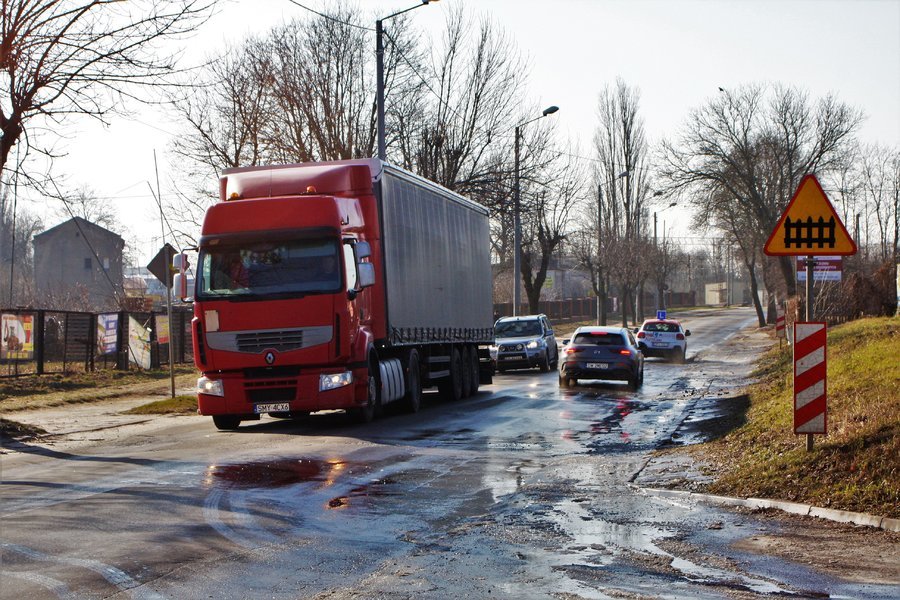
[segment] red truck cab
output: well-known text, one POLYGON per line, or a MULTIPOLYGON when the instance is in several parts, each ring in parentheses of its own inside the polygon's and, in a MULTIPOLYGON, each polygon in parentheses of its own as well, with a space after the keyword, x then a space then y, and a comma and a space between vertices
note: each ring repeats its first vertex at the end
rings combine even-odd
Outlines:
POLYGON ((237 169, 227 171, 220 179, 220 202, 208 210, 201 231, 194 300, 193 337, 195 363, 202 375, 198 382, 199 413, 212 416, 219 429, 235 429, 242 420, 258 419, 262 412, 287 417, 328 408, 367 410, 375 382, 367 359, 375 339, 384 337, 383 323, 372 317, 384 308, 384 291, 373 275, 380 259, 378 254, 380 234, 370 166, 363 160, 356 163, 237 169))

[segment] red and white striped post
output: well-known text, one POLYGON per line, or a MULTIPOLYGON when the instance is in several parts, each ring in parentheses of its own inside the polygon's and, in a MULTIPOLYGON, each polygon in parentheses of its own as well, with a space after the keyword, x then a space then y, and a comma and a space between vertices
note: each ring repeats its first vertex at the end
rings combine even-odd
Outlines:
POLYGON ((781 347, 781 340, 786 338, 785 323, 785 313, 783 307, 779 306, 776 309, 776 317, 775 328, 776 336, 779 340, 779 347, 781 347))
POLYGON ((813 450, 813 434, 827 434, 826 387, 827 359, 826 347, 827 331, 825 322, 797 322, 794 327, 794 434, 807 434, 807 451, 813 450))

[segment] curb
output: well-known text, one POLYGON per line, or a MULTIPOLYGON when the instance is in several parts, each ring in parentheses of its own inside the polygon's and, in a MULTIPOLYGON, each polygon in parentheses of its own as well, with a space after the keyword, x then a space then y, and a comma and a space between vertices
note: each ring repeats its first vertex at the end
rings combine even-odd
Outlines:
POLYGON ((822 508, 804 504, 777 500, 757 498, 737 498, 712 495, 687 491, 653 488, 638 488, 647 493, 662 497, 688 497, 713 504, 728 506, 740 506, 753 509, 775 509, 794 514, 815 517, 842 523, 846 523, 877 528, 892 532, 900 532, 900 519, 834 509, 822 508))

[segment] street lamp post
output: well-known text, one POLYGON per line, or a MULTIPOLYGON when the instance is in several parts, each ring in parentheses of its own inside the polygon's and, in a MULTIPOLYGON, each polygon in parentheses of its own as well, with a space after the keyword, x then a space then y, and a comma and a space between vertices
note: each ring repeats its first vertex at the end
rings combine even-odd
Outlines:
POLYGON ((550 106, 542 111, 540 116, 521 123, 515 127, 514 144, 514 254, 513 261, 514 279, 513 302, 513 317, 518 315, 521 302, 521 230, 520 207, 520 140, 521 130, 525 125, 554 113, 560 109, 556 106, 550 106))
MULTIPOLYGON (((671 208, 677 206, 677 202, 673 202, 659 211, 654 211, 653 217, 653 234, 654 250, 658 250, 657 233, 657 216, 658 212, 662 212, 671 208)), ((665 308, 664 291, 658 287, 657 292, 657 311, 665 308)), ((662 195, 662 192, 656 192, 654 196, 662 195)))
POLYGON ((377 115, 377 146, 378 158, 386 161, 385 118, 384 95, 384 61, 383 57, 384 53, 383 36, 383 21, 387 20, 438 0, 421 0, 421 3, 403 10, 399 11, 377 20, 375 29, 376 37, 376 93, 377 115))

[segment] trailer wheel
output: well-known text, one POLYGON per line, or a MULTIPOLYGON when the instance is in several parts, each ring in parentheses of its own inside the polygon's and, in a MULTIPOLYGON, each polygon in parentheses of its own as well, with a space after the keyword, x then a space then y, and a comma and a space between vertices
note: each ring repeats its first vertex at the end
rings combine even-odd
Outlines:
POLYGON ((442 379, 438 386, 441 396, 448 401, 458 401, 462 395, 462 381, 460 365, 461 361, 459 351, 456 347, 452 347, 450 355, 449 376, 442 379))
POLYGON ((421 405, 422 395, 421 373, 420 372, 418 352, 414 349, 409 351, 406 362, 407 371, 406 390, 406 394, 403 399, 406 410, 411 413, 415 413, 419 411, 421 405))
POLYGON ((471 346, 469 354, 470 355, 471 383, 471 394, 473 395, 477 393, 479 389, 480 379, 480 367, 479 363, 478 350, 476 346, 471 346))
POLYGON ((214 425, 220 430, 227 431, 233 431, 238 429, 241 421, 240 417, 235 415, 213 415, 212 417, 214 425))
POLYGON ((461 395, 462 398, 468 398, 472 393, 472 385, 471 358, 470 350, 468 346, 463 346, 460 355, 461 395))

